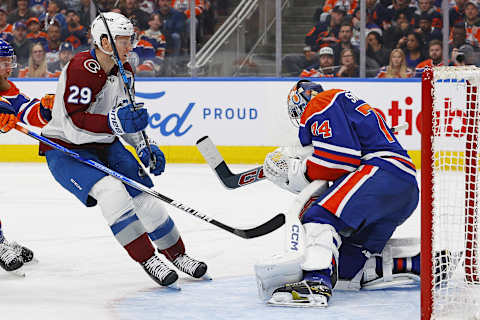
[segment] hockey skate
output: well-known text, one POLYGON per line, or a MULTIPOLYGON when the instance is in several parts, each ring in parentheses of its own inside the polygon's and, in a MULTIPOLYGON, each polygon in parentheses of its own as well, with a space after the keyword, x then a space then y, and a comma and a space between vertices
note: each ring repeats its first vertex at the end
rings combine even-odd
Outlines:
POLYGON ((185 254, 181 254, 176 257, 172 263, 181 271, 195 278, 199 279, 201 278, 207 280, 211 280, 211 278, 207 272, 207 265, 203 262, 198 261, 192 258, 185 254))
POLYGON ((5 270, 14 274, 18 276, 26 276, 23 272, 19 270, 23 265, 22 258, 18 255, 16 253, 13 249, 4 243, 0 243, 0 266, 5 270))
POLYGON ((171 287, 175 289, 179 289, 178 285, 175 284, 178 279, 178 275, 175 271, 170 269, 166 264, 162 262, 158 256, 154 255, 146 261, 141 264, 143 268, 151 278, 161 286, 166 286, 171 287))
POLYGON ((9 240, 4 240, 4 244, 8 246, 13 250, 14 250, 16 254, 22 258, 23 262, 23 263, 38 262, 35 258, 34 260, 34 255, 33 251, 28 248, 21 245, 14 241, 12 242, 7 241, 9 240))
POLYGON ((275 290, 271 298, 267 303, 276 306, 305 307, 328 307, 328 301, 332 294, 332 290, 330 285, 322 280, 315 281, 304 280, 300 282, 288 284, 275 290))

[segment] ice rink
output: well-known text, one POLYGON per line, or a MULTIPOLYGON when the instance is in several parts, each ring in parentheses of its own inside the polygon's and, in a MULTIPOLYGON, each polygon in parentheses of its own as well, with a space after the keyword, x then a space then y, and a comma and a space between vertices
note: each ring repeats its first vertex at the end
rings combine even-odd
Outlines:
MULTIPOLYGON (((390 319, 397 313, 406 319, 419 319, 419 287, 371 292, 335 292, 327 309, 268 307, 259 300, 253 273, 254 262, 283 249, 283 228, 261 238, 246 240, 230 234, 168 205, 169 212, 179 228, 190 255, 207 262, 213 281, 197 281, 180 274, 181 291, 161 288, 152 281, 137 263, 132 261, 114 238, 98 207, 87 208, 55 182, 45 163, 25 164, 0 163, 0 217, 6 237, 20 242, 33 250, 40 263, 25 266, 26 278, 19 278, 0 270, 0 319, 72 320, 135 319, 143 320, 158 319, 345 319, 359 320, 390 319)), ((286 212, 294 196, 266 181, 235 190, 224 189, 207 165, 167 164, 166 173, 154 178, 156 190, 226 224, 236 227, 251 227, 264 222, 279 212, 286 212)), ((393 235, 397 237, 419 236, 419 215, 418 211, 393 235)), ((251 166, 232 166, 232 170, 238 172, 251 166)))

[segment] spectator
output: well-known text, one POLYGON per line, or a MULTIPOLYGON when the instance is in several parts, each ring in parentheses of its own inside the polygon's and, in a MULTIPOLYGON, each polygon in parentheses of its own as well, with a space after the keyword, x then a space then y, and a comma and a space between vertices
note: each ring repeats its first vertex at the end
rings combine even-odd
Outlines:
POLYGON ((67 27, 65 16, 61 12, 60 14, 60 9, 59 0, 49 0, 46 12, 39 16, 39 21, 44 24, 47 34, 50 26, 57 22, 61 29, 62 34, 66 33, 67 27))
POLYGON ((325 20, 321 19, 307 34, 305 40, 306 45, 310 46, 314 51, 318 51, 322 47, 329 46, 333 46, 337 41, 338 34, 346 13, 345 9, 341 6, 337 6, 327 15, 325 20))
POLYGON ((335 7, 340 5, 341 6, 345 9, 345 11, 349 13, 353 13, 354 9, 358 6, 358 0, 326 0, 324 5, 323 8, 323 12, 330 13, 335 7))
POLYGON ((90 27, 91 23, 95 18, 97 14, 96 15, 96 10, 94 4, 90 1, 92 0, 80 0, 80 7, 79 11, 80 23, 82 25, 86 28, 90 27))
POLYGON ((32 45, 27 67, 20 69, 18 77, 21 78, 44 78, 50 76, 47 70, 46 56, 45 51, 42 45, 38 43, 32 45))
POLYGON ((29 0, 29 6, 35 16, 37 17, 45 13, 47 5, 48 0, 29 0))
POLYGON ((139 3, 138 8, 150 15, 154 12, 155 8, 155 1, 153 0, 140 0, 139 3))
POLYGON ((407 67, 413 70, 419 63, 425 59, 422 49, 421 45, 422 41, 420 34, 415 32, 410 32, 407 36, 405 41, 400 40, 397 47, 403 49, 405 54, 406 58, 407 67))
POLYGON ((75 49, 76 49, 83 45, 87 45, 87 29, 80 24, 80 17, 76 11, 72 9, 68 9, 66 14, 67 30, 65 41, 71 43, 75 49))
POLYGON ((204 10, 204 0, 195 0, 195 6, 194 10, 195 14, 193 18, 191 16, 190 4, 190 0, 172 0, 172 7, 178 11, 183 13, 186 17, 186 31, 187 29, 186 36, 187 40, 189 39, 190 33, 189 33, 191 21, 194 21, 196 30, 196 38, 198 42, 202 41, 203 34, 204 16, 203 14, 204 10))
POLYGON ((0 8, 0 38, 4 40, 10 44, 13 39, 13 33, 12 35, 13 29, 13 25, 7 23, 7 18, 8 14, 6 10, 2 8, 0 8))
POLYGON ((407 17, 404 13, 400 12, 401 13, 397 13, 393 22, 391 25, 387 24, 387 28, 385 29, 384 34, 388 34, 389 36, 384 38, 384 46, 389 49, 397 47, 398 42, 401 41, 406 43, 407 38, 407 34, 414 31, 412 27, 407 19, 407 17))
POLYGON ((125 0, 125 2, 123 6, 121 6, 121 13, 131 20, 137 22, 136 24, 141 30, 145 30, 149 27, 148 26, 147 22, 149 17, 147 13, 144 11, 138 8, 138 5, 136 0, 125 0))
POLYGON ((410 24, 413 20, 415 11, 416 11, 416 7, 413 5, 411 5, 411 0, 393 0, 391 5, 388 6, 386 12, 387 17, 386 17, 385 21, 387 24, 396 16, 401 13, 403 13, 406 17, 407 20, 410 24))
POLYGON ((359 51, 357 47, 352 44, 353 30, 353 26, 345 21, 341 26, 338 34, 338 38, 339 42, 332 46, 333 49, 336 54, 335 59, 335 63, 337 66, 340 62, 340 53, 345 49, 352 49, 355 55, 355 59, 359 60, 358 59, 359 55, 359 51))
POLYGON ((61 42, 62 42, 61 31, 59 24, 56 21, 54 24, 50 25, 50 26, 47 31, 47 45, 45 48, 46 52, 46 57, 47 63, 50 63, 55 61, 58 60, 58 53, 61 42))
POLYGON ((389 65, 382 67, 376 77, 379 78, 411 78, 413 74, 412 69, 407 68, 405 56, 403 50, 399 49, 393 49, 390 55, 389 65))
POLYGON ((429 59, 425 60, 421 62, 416 66, 415 73, 415 77, 421 77, 423 72, 426 67, 441 66, 445 65, 444 64, 442 60, 443 58, 442 46, 442 42, 439 40, 433 39, 429 44, 428 51, 429 49, 429 59))
POLYGON ((379 66, 384 66, 388 64, 389 59, 390 55, 390 51, 383 47, 383 40, 381 35, 376 31, 370 31, 367 36, 367 50, 366 55, 371 58, 377 62, 379 66))
POLYGON ((418 0, 418 9, 415 11, 414 16, 414 26, 419 29, 419 18, 422 14, 426 14, 430 15, 432 23, 431 24, 432 27, 437 29, 440 30, 442 29, 443 21, 441 13, 437 11, 433 5, 433 4, 432 0, 418 0))
POLYGON ((464 21, 465 17, 465 8, 466 0, 455 0, 456 5, 453 7, 449 9, 449 23, 450 27, 455 25, 464 21))
POLYGON ((466 42, 476 48, 480 47, 480 22, 479 11, 477 5, 470 1, 465 4, 465 18, 466 38, 466 42))
POLYGON ((17 9, 16 9, 9 13, 8 19, 8 23, 13 24, 18 21, 27 21, 30 17, 34 16, 34 14, 32 10, 28 8, 28 0, 18 0, 17 3, 17 9))
POLYGON ((33 43, 37 43, 38 42, 42 44, 45 48, 47 45, 47 33, 41 31, 39 20, 37 17, 31 17, 27 22, 28 33, 26 37, 33 43))
POLYGON ((338 77, 359 77, 359 69, 355 59, 355 53, 352 49, 348 48, 347 49, 343 49, 340 55, 340 68, 336 75, 338 77))
POLYGON ((284 56, 282 64, 286 73, 286 76, 297 76, 304 69, 310 66, 313 66, 317 60, 317 53, 312 50, 310 46, 306 46, 303 50, 303 54, 292 54, 284 56))
POLYGON ((176 59, 179 56, 181 47, 182 39, 182 35, 185 31, 185 15, 182 13, 170 7, 169 0, 158 0, 158 13, 162 22, 162 32, 165 36, 167 41, 167 53, 176 59))
POLYGON ((15 23, 13 31, 13 40, 10 44, 13 48, 17 58, 17 63, 19 64, 18 68, 24 67, 28 62, 28 60, 32 44, 30 40, 26 36, 26 25, 20 21, 15 23))
POLYGON ((164 60, 165 59, 166 45, 166 39, 161 31, 162 25, 162 21, 159 14, 155 12, 150 18, 148 22, 150 28, 140 34, 143 37, 153 45, 155 49, 155 54, 159 59, 164 60))
POLYGON ((430 41, 435 39, 441 41, 442 39, 442 34, 441 30, 432 27, 432 17, 427 13, 423 13, 417 17, 419 29, 415 31, 420 34, 422 41, 422 45, 421 43, 422 48, 428 48, 430 41))
POLYGON ((310 67, 306 69, 301 72, 300 77, 304 78, 307 77, 335 77, 335 71, 339 68, 334 67, 334 52, 332 48, 328 47, 324 47, 319 50, 318 56, 319 54, 319 65, 310 67))
POLYGON ((63 42, 65 43, 62 43, 59 49, 59 59, 56 61, 47 64, 47 69, 49 73, 50 73, 52 77, 59 77, 63 69, 72 58, 73 58, 74 54, 74 49, 71 43, 67 42, 63 42))
POLYGON ((454 26, 452 32, 452 39, 449 45, 449 55, 451 60, 454 65, 474 65, 478 64, 478 58, 474 48, 466 42, 466 31, 464 23, 459 23, 454 26))

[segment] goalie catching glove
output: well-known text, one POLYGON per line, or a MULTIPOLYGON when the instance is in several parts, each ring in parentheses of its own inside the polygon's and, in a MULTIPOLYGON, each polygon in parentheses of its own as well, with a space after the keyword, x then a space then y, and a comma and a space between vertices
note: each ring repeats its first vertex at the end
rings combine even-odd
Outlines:
POLYGON ((266 156, 263 167, 265 176, 271 181, 280 187, 294 193, 300 193, 310 182, 305 175, 306 171, 306 159, 302 160, 300 157, 294 156, 290 156, 285 152, 284 148, 278 148, 266 156))
MULTIPOLYGON (((153 154, 155 159, 155 163, 154 168, 150 167, 150 172, 156 176, 157 176, 164 172, 166 162, 165 157, 163 153, 156 144, 154 140, 149 139, 150 148, 153 154)), ((141 141, 136 148, 136 152, 141 161, 145 167, 149 167, 150 159, 150 151, 145 142, 146 141, 141 141)))

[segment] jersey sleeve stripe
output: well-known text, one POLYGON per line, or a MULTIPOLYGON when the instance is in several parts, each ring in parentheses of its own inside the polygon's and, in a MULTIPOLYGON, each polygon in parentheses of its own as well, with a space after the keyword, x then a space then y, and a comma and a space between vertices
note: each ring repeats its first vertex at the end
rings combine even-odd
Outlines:
POLYGON ((354 171, 355 169, 351 167, 337 164, 335 164, 311 157, 309 157, 306 162, 307 170, 307 174, 310 179, 313 180, 319 179, 322 180, 332 181, 347 173, 354 171))
POLYGON ((319 202, 319 206, 320 205, 327 210, 338 217, 340 217, 344 207, 349 200, 352 196, 363 184, 367 179, 374 175, 378 168, 374 166, 368 165, 362 165, 358 170, 351 174, 340 183, 332 192, 319 202))
POLYGON ((360 165, 361 161, 358 159, 342 156, 316 149, 315 151, 314 149, 314 156, 332 163, 343 164, 354 166, 356 168, 360 165))
POLYGON ((314 147, 316 147, 333 151, 341 153, 360 157, 361 156, 361 152, 362 151, 349 148, 334 145, 323 142, 313 140, 312 143, 314 147))

